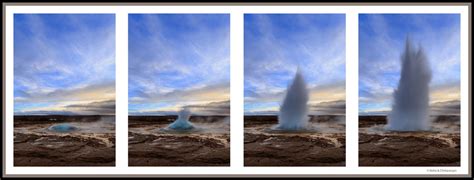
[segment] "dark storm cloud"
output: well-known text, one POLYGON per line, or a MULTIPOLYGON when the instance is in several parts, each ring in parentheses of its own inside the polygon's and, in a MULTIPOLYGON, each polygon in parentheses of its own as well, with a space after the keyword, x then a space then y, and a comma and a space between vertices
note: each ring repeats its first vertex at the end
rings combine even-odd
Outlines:
POLYGON ((229 115, 230 113, 230 101, 221 101, 219 102, 213 102, 205 104, 195 105, 191 105, 185 106, 185 108, 189 108, 191 111, 192 112, 196 112, 203 115, 229 115))
POLYGON ((106 101, 100 101, 88 103, 80 104, 75 104, 66 106, 66 109, 79 112, 86 114, 92 114, 107 115, 111 115, 115 114, 115 100, 110 100, 106 101))
POLYGON ((460 101, 458 100, 454 100, 450 101, 447 101, 434 103, 430 106, 431 114, 432 115, 459 115, 460 113, 460 101))
MULTIPOLYGON (((226 101, 220 101, 207 103, 190 105, 183 106, 182 108, 187 108, 191 111, 192 115, 204 115, 208 116, 215 115, 221 115, 228 116, 230 113, 230 101, 228 100, 226 101)), ((167 110, 158 110, 154 111, 150 111, 132 112, 128 113, 131 115, 152 115, 150 116, 157 115, 177 115, 179 110, 175 111, 167 110)))
POLYGON ((69 111, 51 111, 43 110, 39 110, 37 111, 28 111, 16 112, 14 113, 15 117, 17 115, 78 115, 77 113, 69 111))
POLYGON ((343 115, 345 114, 346 104, 345 100, 336 100, 338 101, 333 101, 323 102, 316 104, 310 106, 309 109, 310 114, 319 115, 343 115))

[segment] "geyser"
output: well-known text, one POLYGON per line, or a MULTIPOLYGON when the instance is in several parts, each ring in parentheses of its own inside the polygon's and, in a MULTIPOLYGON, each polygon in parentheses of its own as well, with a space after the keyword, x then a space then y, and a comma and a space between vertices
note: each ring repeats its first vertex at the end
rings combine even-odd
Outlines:
POLYGON ((429 112, 429 85, 431 78, 431 70, 426 56, 422 48, 415 49, 407 37, 405 51, 401 57, 401 74, 398 87, 393 94, 393 99, 392 110, 388 116, 388 122, 386 128, 387 130, 404 131, 410 131, 429 130, 430 124, 428 110, 429 112))
POLYGON ((181 131, 185 130, 189 130, 194 129, 194 126, 189 120, 191 113, 187 108, 184 108, 178 112, 178 119, 168 126, 168 129, 177 130, 181 130, 181 131))
POLYGON ((48 129, 52 131, 61 132, 63 133, 68 132, 74 131, 78 129, 78 128, 69 124, 57 124, 59 125, 54 125, 49 127, 48 129))
POLYGON ((284 99, 279 111, 278 120, 278 124, 275 129, 282 130, 300 130, 305 129, 308 123, 309 119, 307 115, 307 103, 309 99, 308 91, 303 77, 298 67, 298 69, 292 82, 288 88, 284 99))

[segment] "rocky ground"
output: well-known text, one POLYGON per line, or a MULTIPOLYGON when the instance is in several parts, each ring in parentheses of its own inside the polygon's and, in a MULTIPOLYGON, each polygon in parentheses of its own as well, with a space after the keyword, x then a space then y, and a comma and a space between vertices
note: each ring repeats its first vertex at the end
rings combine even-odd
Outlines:
POLYGON ((460 166, 460 144, 459 121, 459 117, 453 116, 441 116, 433 118, 432 130, 419 132, 402 132, 386 131, 383 129, 386 122, 385 116, 361 116, 359 119, 359 165, 362 166, 460 166))
POLYGON ((330 116, 313 117, 310 124, 315 128, 311 130, 298 132, 289 132, 277 131, 270 129, 278 123, 276 116, 245 116, 244 153, 244 165, 247 166, 345 166, 345 128, 344 121, 338 120, 342 117, 330 116))
POLYGON ((115 129, 113 117, 108 117, 104 119, 100 117, 96 118, 83 118, 86 120, 76 120, 82 118, 74 117, 70 117, 52 118, 45 116, 41 118, 35 117, 33 118, 15 117, 14 130, 14 166, 115 166, 115 129), (79 129, 69 132, 56 132, 49 129, 50 126, 67 123, 79 129))
POLYGON ((191 117, 191 121, 198 129, 188 132, 174 132, 164 130, 169 123, 173 122, 176 117, 158 116, 154 117, 129 117, 129 165, 132 166, 230 166, 230 147, 229 124, 224 117, 191 117))

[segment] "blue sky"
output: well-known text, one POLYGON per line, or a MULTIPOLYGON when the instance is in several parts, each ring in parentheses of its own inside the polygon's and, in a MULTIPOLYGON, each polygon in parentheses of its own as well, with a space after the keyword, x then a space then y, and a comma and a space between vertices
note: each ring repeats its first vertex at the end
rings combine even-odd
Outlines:
POLYGON ((15 115, 58 114, 115 114, 115 16, 110 14, 14 14, 14 111, 15 115))
POLYGON ((129 113, 133 115, 160 115, 175 114, 180 108, 189 107, 193 114, 216 115, 229 114, 230 64, 230 16, 226 14, 130 14, 129 19, 129 113))
POLYGON ((359 110, 360 114, 385 114, 391 110, 392 96, 393 90, 397 87, 400 74, 400 57, 404 48, 407 35, 409 35, 412 42, 418 46, 422 46, 426 53, 433 73, 430 85, 430 99, 432 114, 459 114, 460 86, 460 16, 457 14, 361 14, 359 18, 359 110))
POLYGON ((245 115, 260 114, 276 114, 288 86, 293 78, 298 66, 301 70, 310 90, 310 114, 345 114, 345 15, 341 14, 244 14, 244 111, 245 115))

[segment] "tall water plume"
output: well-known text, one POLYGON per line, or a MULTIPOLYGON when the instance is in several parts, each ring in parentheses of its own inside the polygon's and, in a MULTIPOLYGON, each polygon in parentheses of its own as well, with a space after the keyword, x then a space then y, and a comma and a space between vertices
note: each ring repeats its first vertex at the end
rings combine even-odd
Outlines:
POLYGON ((429 113, 429 84, 431 80, 431 71, 428 60, 421 46, 417 49, 412 45, 409 38, 407 38, 406 43, 405 50, 401 57, 401 75, 397 89, 393 92, 393 99, 392 110, 388 116, 388 123, 385 129, 399 131, 410 131, 429 130, 430 126, 429 113))
POLYGON ((309 118, 307 114, 308 109, 307 105, 309 98, 309 93, 306 84, 302 75, 298 67, 298 69, 292 82, 288 88, 284 99, 279 111, 278 120, 278 124, 275 129, 284 130, 301 130, 307 128, 309 118))

